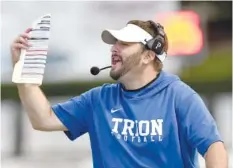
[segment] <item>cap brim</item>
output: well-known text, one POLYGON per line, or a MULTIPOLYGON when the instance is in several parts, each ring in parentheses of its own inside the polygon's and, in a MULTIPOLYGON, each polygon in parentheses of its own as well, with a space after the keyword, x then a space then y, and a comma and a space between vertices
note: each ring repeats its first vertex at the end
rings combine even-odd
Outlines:
POLYGON ((139 27, 135 25, 131 24, 128 24, 127 26, 119 30, 115 30, 107 29, 102 32, 101 37, 104 42, 108 44, 115 44, 115 43, 117 40, 125 42, 140 42, 144 43, 146 39, 147 40, 149 40, 153 37, 150 34, 139 27))
POLYGON ((105 42, 107 44, 115 44, 115 42, 119 39, 115 38, 118 37, 119 38, 117 34, 118 33, 117 30, 109 30, 107 29, 103 31, 101 37, 104 43, 105 42))

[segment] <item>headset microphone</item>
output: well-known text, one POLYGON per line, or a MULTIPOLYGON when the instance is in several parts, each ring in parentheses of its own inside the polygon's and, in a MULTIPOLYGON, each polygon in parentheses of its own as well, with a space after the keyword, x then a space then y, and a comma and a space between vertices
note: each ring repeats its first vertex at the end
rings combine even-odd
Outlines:
POLYGON ((111 68, 113 66, 106 66, 108 67, 101 68, 101 69, 97 67, 92 67, 90 70, 90 71, 92 75, 96 75, 99 74, 100 71, 108 68, 111 68))

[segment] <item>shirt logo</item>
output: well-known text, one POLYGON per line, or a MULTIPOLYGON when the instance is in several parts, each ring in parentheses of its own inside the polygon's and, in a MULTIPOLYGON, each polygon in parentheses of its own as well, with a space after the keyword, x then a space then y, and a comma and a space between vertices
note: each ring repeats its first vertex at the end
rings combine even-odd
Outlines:
MULTIPOLYGON (((163 119, 143 120, 134 120, 119 118, 112 118, 112 123, 113 125, 111 133, 114 136, 118 139, 123 139, 124 141, 128 141, 141 143, 142 142, 146 143, 149 142, 162 141, 163 139, 163 119)), ((121 109, 115 109, 117 110, 112 110, 115 112, 121 109)))
POLYGON ((111 111, 111 113, 114 113, 121 110, 121 108, 112 108, 111 111))

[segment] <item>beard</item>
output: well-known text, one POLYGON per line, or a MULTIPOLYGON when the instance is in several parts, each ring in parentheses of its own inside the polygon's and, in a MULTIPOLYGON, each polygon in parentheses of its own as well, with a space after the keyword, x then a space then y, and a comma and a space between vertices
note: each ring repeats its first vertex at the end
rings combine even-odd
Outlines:
POLYGON ((141 53, 142 52, 138 52, 136 53, 135 53, 128 57, 124 60, 122 60, 120 64, 120 68, 116 69, 111 69, 110 73, 110 77, 114 80, 118 80, 119 78, 123 76, 132 69, 140 63, 141 53))

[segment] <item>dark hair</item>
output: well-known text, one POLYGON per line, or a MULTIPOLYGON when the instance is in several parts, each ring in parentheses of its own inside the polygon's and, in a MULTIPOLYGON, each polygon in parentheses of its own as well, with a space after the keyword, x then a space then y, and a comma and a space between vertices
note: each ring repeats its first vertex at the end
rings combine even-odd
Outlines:
MULTIPOLYGON (((127 23, 128 24, 132 24, 136 25, 140 27, 150 34, 153 38, 154 37, 157 35, 154 29, 152 24, 148 21, 136 20, 132 20, 127 23)), ((163 66, 162 62, 156 57, 155 58, 155 68, 157 71, 161 71, 162 70, 163 66)), ((166 33, 165 36, 165 40, 164 51, 167 52, 168 50, 168 39, 166 33)))

